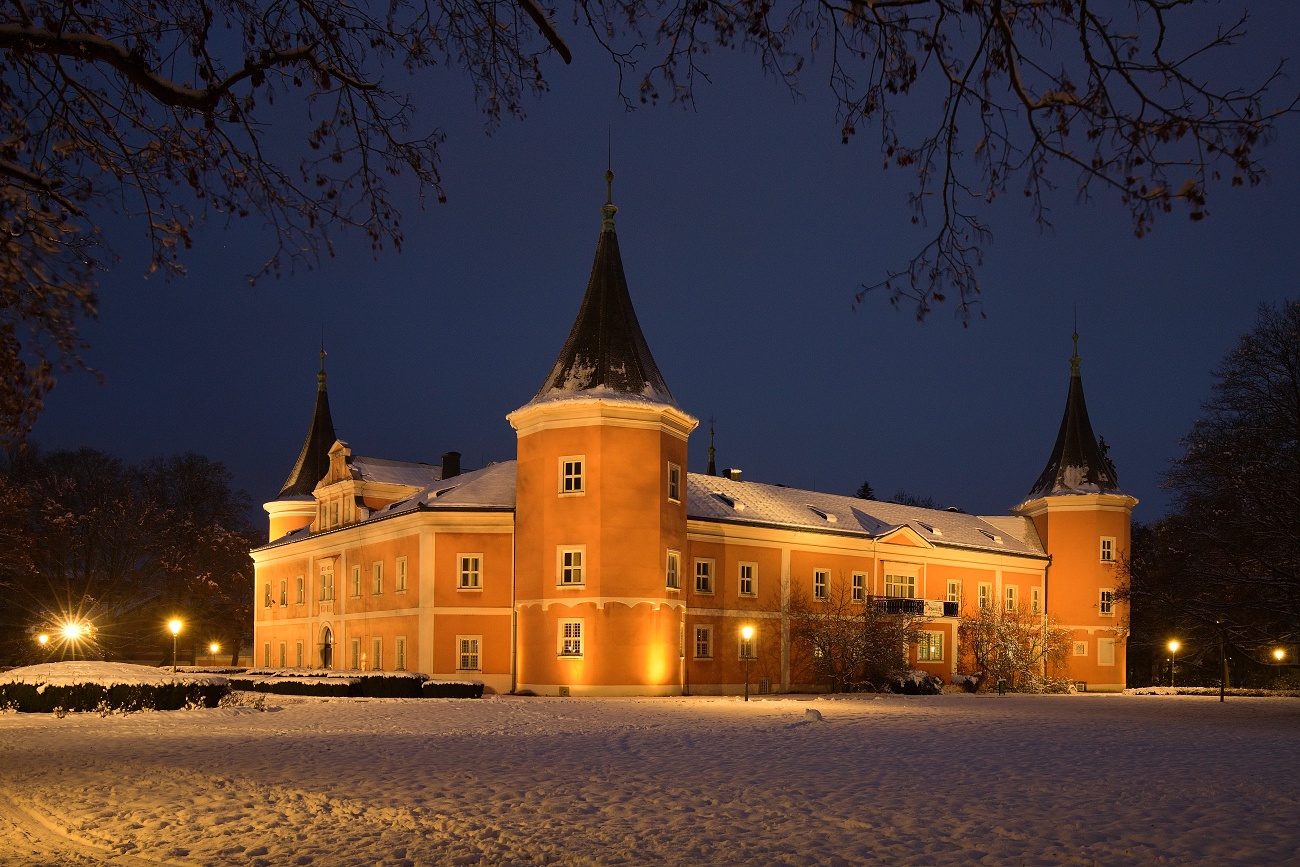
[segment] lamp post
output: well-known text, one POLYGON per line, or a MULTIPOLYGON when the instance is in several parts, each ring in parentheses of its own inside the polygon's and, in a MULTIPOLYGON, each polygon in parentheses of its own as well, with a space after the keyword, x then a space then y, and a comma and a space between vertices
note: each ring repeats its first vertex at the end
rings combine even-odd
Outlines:
POLYGON ((220 650, 220 646, 218 642, 213 642, 209 644, 210 658, 210 664, 214 666, 216 665, 216 656, 220 650))
POLYGON ((70 621, 63 626, 61 632, 66 644, 71 647, 73 660, 75 661, 78 641, 82 634, 83 630, 81 625, 74 621, 70 621))
POLYGON ((182 628, 182 622, 178 619, 173 618, 168 623, 168 627, 173 637, 173 674, 175 674, 177 669, 177 637, 182 628))
POLYGON ((749 702, 749 661, 751 657, 751 651, 750 642, 754 633, 753 627, 746 625, 741 629, 741 633, 743 640, 742 648, 745 667, 745 690, 744 701, 749 702))
POLYGON ((47 651, 50 638, 49 634, 42 633, 37 636, 37 641, 42 651, 47 651))
POLYGON ((1175 674, 1176 652, 1180 646, 1179 642, 1176 640, 1171 640, 1168 645, 1171 655, 1171 666, 1170 670, 1171 680, 1170 684, 1171 688, 1175 686, 1175 674))

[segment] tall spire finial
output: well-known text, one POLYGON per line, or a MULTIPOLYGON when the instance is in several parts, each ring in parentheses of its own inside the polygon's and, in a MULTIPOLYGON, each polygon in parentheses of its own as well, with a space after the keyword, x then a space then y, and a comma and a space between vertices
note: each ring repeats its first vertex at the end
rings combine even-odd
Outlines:
POLYGON ((712 476, 716 476, 715 452, 714 443, 714 419, 711 415, 710 420, 708 458, 707 475, 712 476))
MULTIPOLYGON (((615 222, 614 217, 618 209, 612 202, 612 183, 614 178, 614 174, 611 167, 607 167, 605 176, 607 191, 607 200, 605 204, 601 209, 603 217, 602 222, 602 231, 614 232, 615 227, 615 222)), ((611 157, 611 165, 612 167, 612 155, 611 157)))
POLYGON ((1078 353, 1078 345, 1079 335, 1077 331, 1077 313, 1076 311, 1074 330, 1072 337, 1073 343, 1073 354, 1070 359, 1071 367, 1071 376, 1080 376, 1080 363, 1081 359, 1078 353))
POLYGON ((326 375, 325 360, 327 353, 325 349, 324 336, 324 330, 322 327, 322 333, 320 353, 320 370, 318 374, 318 390, 323 391, 326 389, 326 375))

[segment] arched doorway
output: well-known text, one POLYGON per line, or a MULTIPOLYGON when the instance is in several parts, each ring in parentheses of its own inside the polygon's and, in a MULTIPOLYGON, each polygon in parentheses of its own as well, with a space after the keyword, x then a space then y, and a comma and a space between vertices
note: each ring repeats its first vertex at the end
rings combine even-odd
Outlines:
POLYGON ((332 629, 327 625, 323 627, 321 634, 320 653, 321 668, 326 669, 332 669, 333 665, 333 649, 334 643, 332 629))

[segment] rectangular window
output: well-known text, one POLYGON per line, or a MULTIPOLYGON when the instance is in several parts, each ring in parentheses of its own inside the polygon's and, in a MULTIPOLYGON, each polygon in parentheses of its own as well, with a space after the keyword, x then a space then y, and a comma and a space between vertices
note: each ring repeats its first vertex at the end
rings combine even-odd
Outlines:
POLYGON ((925 661, 934 662, 943 660, 943 633, 932 631, 923 631, 918 644, 918 661, 925 661))
POLYGON ((272 592, 272 588, 270 583, 265 584, 264 607, 270 608, 273 603, 272 592))
POLYGON ((303 642, 297 641, 295 644, 295 667, 300 669, 304 667, 304 651, 303 642))
POLYGON ((988 609, 991 605, 992 585, 988 583, 980 583, 978 586, 978 604, 981 609, 988 609))
POLYGON ((569 456, 560 458, 560 495, 578 495, 584 493, 585 489, 584 469, 585 461, 585 456, 569 456))
POLYGON ((321 572, 321 601, 330 601, 334 599, 334 574, 332 569, 321 572))
POLYGON ((916 575, 909 575, 885 574, 885 595, 889 598, 916 598, 916 575))
POLYGON ((1113 639, 1100 638, 1097 640, 1098 656, 1098 664, 1105 666, 1115 665, 1115 660, 1114 647, 1115 643, 1113 639))
POLYGON ((396 583, 395 592, 402 593, 406 592, 407 588, 407 557, 399 557, 396 561, 396 583))
POLYGON ((1109 589, 1100 590, 1099 607, 1099 613, 1103 616, 1114 616, 1114 591, 1109 589))
POLYGON ((1085 641, 1073 641, 1073 655, 1077 657, 1086 657, 1088 654, 1088 643, 1085 641))
POLYGON ((457 658, 457 666, 459 671, 481 671, 480 654, 481 636, 457 636, 456 640, 458 649, 457 658))
POLYGON ((305 583, 304 576, 298 575, 296 581, 296 597, 295 595, 296 604, 301 605, 305 603, 305 583))
POLYGON ((287 591, 287 579, 281 579, 280 584, 280 605, 283 606, 287 605, 288 594, 287 591))
POLYGON ((1018 587, 1013 585, 1009 585, 1005 587, 1005 611, 1013 612, 1018 609, 1018 587))
POLYGON ((1115 537, 1101 537, 1100 542, 1100 560, 1103 562, 1113 562, 1115 558, 1115 537))
POLYGON ((350 640, 349 651, 349 667, 353 670, 360 670, 360 648, 361 644, 360 639, 354 638, 350 640))
POLYGON ((695 562, 695 591, 699 593, 713 593, 713 587, 714 561, 710 559, 697 559, 695 562))
POLYGON ((562 586, 581 586, 585 584, 585 546, 580 547, 560 548, 558 552, 559 567, 558 584, 562 586))
POLYGON ((407 639, 403 636, 398 636, 395 640, 395 669, 401 671, 406 670, 406 655, 407 639))
POLYGON ((673 463, 668 463, 668 497, 670 501, 677 502, 681 502, 681 467, 673 463))
POLYGON ((482 554, 459 554, 458 558, 459 562, 459 579, 458 588, 469 590, 482 590, 482 554))
POLYGON ((372 595, 381 595, 383 591, 383 563, 379 561, 372 563, 372 595))
POLYGON ((743 635, 739 637, 738 646, 738 659, 743 660, 747 659, 752 660, 756 659, 755 646, 755 641, 757 636, 756 629, 754 635, 748 640, 743 637, 743 635))
POLYGON ((268 668, 271 667, 271 646, 269 642, 264 644, 263 666, 268 668))
POLYGON ((279 668, 287 668, 287 646, 285 642, 279 642, 279 668))
POLYGON ((757 595, 757 573, 758 567, 757 563, 749 562, 741 562, 739 565, 739 594, 743 596, 753 597, 757 595))
POLYGON ((949 580, 947 583, 946 601, 954 603, 960 604, 962 593, 962 585, 961 581, 955 580, 949 580))
POLYGON ((382 639, 378 637, 372 638, 372 650, 369 662, 371 670, 383 671, 382 656, 382 639))
POLYGON ((680 589, 680 562, 681 556, 679 551, 669 549, 667 552, 666 571, 666 587, 672 589, 680 589))
POLYGON ((695 649, 694 654, 696 659, 711 659, 713 655, 712 650, 712 626, 702 625, 695 626, 695 649))
POLYGON ((815 599, 826 599, 828 596, 828 589, 830 574, 829 570, 814 570, 813 577, 813 595, 815 599))
POLYGON ((1031 610, 1033 614, 1038 615, 1042 613, 1041 594, 1041 588, 1034 587, 1036 588, 1031 588, 1031 610))
POLYGON ((583 619, 567 619, 560 621, 558 625, 559 640, 558 655, 564 657, 582 657, 584 652, 583 643, 583 619))
POLYGON ((853 602, 864 602, 866 597, 866 577, 865 573, 857 572, 852 573, 851 596, 853 602))
POLYGON ((354 565, 352 568, 351 593, 351 597, 361 597, 361 566, 354 565))

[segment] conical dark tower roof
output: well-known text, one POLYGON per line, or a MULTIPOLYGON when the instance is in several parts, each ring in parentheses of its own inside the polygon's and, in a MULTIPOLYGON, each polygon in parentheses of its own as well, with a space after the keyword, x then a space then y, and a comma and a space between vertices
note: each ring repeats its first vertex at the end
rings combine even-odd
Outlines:
POLYGON ((1029 493, 1028 499, 1059 494, 1092 493, 1120 493, 1115 468, 1099 446, 1089 421, 1080 373, 1080 358, 1077 352, 1078 335, 1074 334, 1075 350, 1071 360, 1071 375, 1066 406, 1060 429, 1051 455, 1043 472, 1029 493))
POLYGON ((310 429, 299 456, 276 500, 311 499, 316 485, 329 471, 329 450, 337 439, 332 422, 326 385, 326 376, 324 364, 325 352, 321 350, 321 369, 318 375, 318 390, 310 429))
POLYGON ((571 332, 551 371, 533 401, 550 398, 611 395, 633 396, 676 406, 675 402, 656 364, 640 327, 631 301, 614 227, 614 215, 618 209, 612 203, 612 172, 606 172, 607 201, 603 208, 602 228, 586 293, 571 332))

